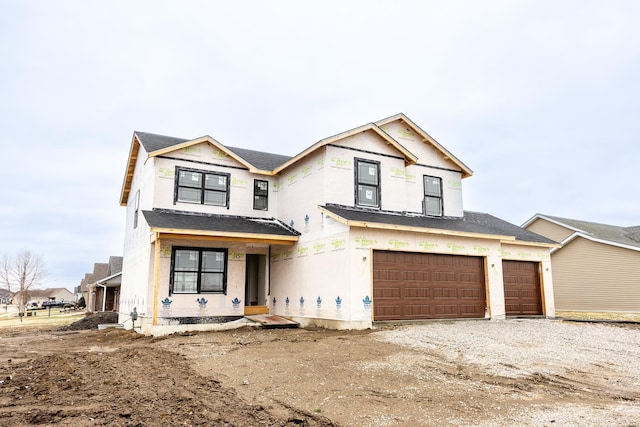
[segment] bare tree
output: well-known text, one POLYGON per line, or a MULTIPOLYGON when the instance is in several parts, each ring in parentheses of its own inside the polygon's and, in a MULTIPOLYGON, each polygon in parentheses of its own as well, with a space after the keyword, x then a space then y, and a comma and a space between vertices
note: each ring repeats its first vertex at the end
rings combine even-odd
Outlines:
POLYGON ((27 250, 21 251, 13 258, 6 254, 4 255, 0 264, 0 279, 8 291, 16 290, 18 297, 17 302, 19 313, 24 313, 25 306, 28 301, 28 291, 40 285, 46 276, 45 264, 42 257, 27 250))
POLYGON ((0 263, 0 282, 10 293, 12 284, 10 279, 11 263, 12 265, 11 258, 5 253, 2 258, 2 260, 0 263))

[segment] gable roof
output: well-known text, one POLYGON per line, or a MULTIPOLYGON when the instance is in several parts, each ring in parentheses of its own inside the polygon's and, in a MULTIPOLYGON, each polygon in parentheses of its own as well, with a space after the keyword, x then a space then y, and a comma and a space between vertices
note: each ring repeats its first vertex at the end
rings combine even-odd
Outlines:
POLYGON ((133 136, 120 198, 120 205, 125 206, 128 199, 136 163, 141 145, 149 157, 154 157, 202 143, 208 143, 237 161, 253 173, 272 175, 275 168, 289 160, 290 156, 281 155, 246 149, 225 146, 210 136, 205 136, 194 139, 187 139, 135 131, 133 136))
POLYGON ((466 178, 472 176, 473 172, 470 168, 461 161, 446 149, 425 131, 412 121, 408 117, 402 113, 397 114, 376 122, 376 125, 381 126, 397 121, 401 121, 403 122, 424 140, 424 142, 429 144, 443 155, 446 159, 451 161, 461 169, 462 173, 462 178, 466 178))
POLYGON ((122 256, 110 256, 109 259, 108 263, 108 267, 106 275, 111 276, 118 273, 121 273, 122 270, 123 258, 122 256))
POLYGON ((129 197, 135 167, 139 154, 140 146, 144 149, 148 157, 154 157, 205 142, 210 144, 237 161, 253 173, 269 175, 276 175, 285 169, 311 154, 320 148, 357 134, 364 132, 373 132, 393 147, 404 157, 405 165, 416 164, 419 158, 381 128, 385 124, 401 120, 426 142, 431 145, 447 159, 451 161, 461 169, 462 179, 471 176, 474 172, 442 146, 433 138, 402 113, 392 116, 373 123, 369 123, 321 140, 304 150, 294 157, 234 147, 227 147, 208 135, 193 139, 187 139, 136 131, 133 135, 125 175, 122 186, 120 200, 120 205, 125 206, 129 197))
POLYGON ((388 134, 375 123, 370 123, 358 127, 321 140, 317 142, 275 169, 274 172, 276 174, 297 162, 324 146, 328 145, 357 134, 369 131, 375 133, 401 153, 405 160, 405 165, 415 164, 417 162, 418 158, 388 134))
POLYGON ((573 231, 574 232, 561 243, 564 245, 577 237, 582 237, 588 240, 634 250, 640 251, 640 226, 625 227, 579 220, 571 219, 548 215, 541 214, 537 214, 522 225, 526 227, 538 219, 545 220, 573 231))
POLYGON ((557 242, 485 213, 465 211, 463 217, 432 217, 402 212, 373 210, 349 207, 332 204, 328 204, 319 208, 335 219, 350 226, 388 229, 448 235, 457 235, 496 239, 507 241, 524 242, 544 246, 558 246, 557 242))
POLYGON ((285 244, 292 244, 298 241, 300 233, 274 218, 258 218, 228 215, 209 214, 159 209, 155 209, 142 212, 152 232, 158 233, 175 234, 195 236, 207 236, 213 238, 224 236, 226 241, 234 238, 255 240, 253 241, 268 240, 285 244))

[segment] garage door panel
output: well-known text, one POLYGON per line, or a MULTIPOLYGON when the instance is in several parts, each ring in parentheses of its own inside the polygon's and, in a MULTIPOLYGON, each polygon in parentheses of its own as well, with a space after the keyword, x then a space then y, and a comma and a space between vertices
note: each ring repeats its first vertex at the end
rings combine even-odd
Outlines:
POLYGON ((410 270, 404 272, 404 280, 408 282, 426 282, 430 280, 430 275, 428 271, 422 271, 410 270))
POLYGON ((431 306, 427 304, 410 304, 404 306, 404 314, 403 312, 405 318, 422 319, 431 316, 431 306))
POLYGON ((486 303, 484 280, 484 262, 482 257, 474 257, 455 255, 395 252, 391 254, 386 251, 373 251, 374 320, 428 319, 433 318, 484 318, 486 303), (381 278, 394 278, 393 287, 401 290, 399 297, 393 301, 397 293, 388 291, 391 281, 381 278), (399 275, 390 271, 402 272, 402 277, 398 280, 399 275), (379 274, 382 269, 385 273, 379 274))
POLYGON ((423 287, 410 288, 408 287, 404 289, 404 295, 403 293, 404 298, 409 299, 419 299, 432 298, 432 294, 431 289, 423 287))
POLYGON ((434 299, 452 299, 456 300, 458 296, 458 290, 455 288, 449 288, 439 287, 437 288, 433 288, 433 294, 432 294, 434 299))
POLYGON ((374 311, 374 316, 384 318, 397 318, 402 316, 402 307, 399 305, 394 305, 376 304, 374 311))
POLYGON ((505 289, 504 291, 505 295, 505 299, 514 298, 518 298, 520 294, 519 290, 507 289, 505 285, 505 289))
POLYGON ((463 317, 476 317, 478 312, 482 312, 483 316, 484 314, 484 309, 485 311, 484 305, 478 304, 460 304, 460 311, 463 317))
POLYGON ((379 270, 374 270, 374 280, 381 281, 398 281, 402 280, 402 273, 401 271, 385 269, 379 270))
POLYGON ((442 316, 451 317, 459 315, 459 308, 457 304, 438 304, 434 305, 435 311, 434 309, 434 314, 438 316, 442 316))
POLYGON ((458 292, 458 299, 466 299, 483 300, 484 296, 484 290, 482 289, 460 289, 458 292))
POLYGON ((457 280, 455 272, 441 271, 434 271, 432 274, 433 281, 436 282, 445 282, 449 283, 456 282, 457 280))
POLYGON ((383 298, 397 299, 401 297, 403 291, 398 287, 385 286, 379 287, 374 289, 374 298, 383 298))
POLYGON ((464 283, 478 283, 480 280, 480 276, 479 278, 478 274, 472 273, 459 273, 459 277, 458 278, 459 282, 464 283))

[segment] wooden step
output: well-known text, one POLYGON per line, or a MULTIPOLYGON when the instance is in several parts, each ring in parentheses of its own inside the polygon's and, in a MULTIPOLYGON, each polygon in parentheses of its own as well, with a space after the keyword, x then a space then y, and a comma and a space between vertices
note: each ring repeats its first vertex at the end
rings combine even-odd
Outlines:
POLYGON ((254 315, 246 316, 244 317, 250 320, 259 323, 265 328, 295 328, 299 327, 299 323, 287 318, 277 315, 261 314, 259 315, 254 315))
POLYGON ((244 309, 244 314, 245 316, 254 315, 260 315, 269 314, 269 307, 265 306, 245 306, 244 309))

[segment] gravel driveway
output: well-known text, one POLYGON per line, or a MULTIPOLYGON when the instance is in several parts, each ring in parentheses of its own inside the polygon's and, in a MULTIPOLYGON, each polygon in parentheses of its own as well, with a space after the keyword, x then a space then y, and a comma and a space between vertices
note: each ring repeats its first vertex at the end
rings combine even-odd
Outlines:
POLYGON ((379 340, 423 351, 464 367, 474 366, 488 375, 526 380, 537 379, 541 382, 552 382, 573 390, 596 394, 613 396, 620 404, 595 407, 591 404, 583 405, 544 405, 510 413, 508 420, 501 416, 492 421, 475 424, 484 426, 495 425, 508 425, 514 421, 519 425, 544 426, 640 426, 640 325, 632 325, 585 323, 536 319, 436 322, 423 325, 415 325, 379 331, 376 335, 379 340))

